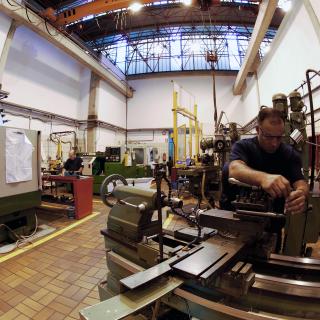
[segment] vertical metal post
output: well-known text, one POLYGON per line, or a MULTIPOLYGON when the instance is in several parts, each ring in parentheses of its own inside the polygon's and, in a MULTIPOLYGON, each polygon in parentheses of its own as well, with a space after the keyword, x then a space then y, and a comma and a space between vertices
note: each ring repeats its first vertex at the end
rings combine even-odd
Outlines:
POLYGON ((159 262, 163 262, 163 240, 162 221, 162 214, 161 195, 161 189, 162 173, 159 164, 155 164, 155 177, 156 181, 157 199, 157 208, 158 214, 159 234, 158 236, 159 240, 159 262))
POLYGON ((173 91, 173 133, 174 151, 174 156, 173 163, 175 164, 177 160, 178 156, 178 136, 177 119, 177 107, 178 102, 177 101, 178 97, 178 93, 175 91, 173 91))
POLYGON ((193 121, 190 116, 189 121, 189 155, 191 159, 192 157, 192 133, 193 121))
POLYGON ((199 153, 199 135, 198 126, 197 109, 197 104, 195 104, 194 107, 195 123, 195 148, 196 158, 199 153))

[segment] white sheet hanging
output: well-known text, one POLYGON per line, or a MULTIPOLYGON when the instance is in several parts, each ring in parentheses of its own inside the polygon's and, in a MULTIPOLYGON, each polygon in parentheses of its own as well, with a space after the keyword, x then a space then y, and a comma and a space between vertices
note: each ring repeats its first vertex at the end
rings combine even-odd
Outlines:
POLYGON ((32 180, 32 153, 34 149, 32 144, 22 129, 8 128, 6 130, 6 183, 13 183, 32 180))

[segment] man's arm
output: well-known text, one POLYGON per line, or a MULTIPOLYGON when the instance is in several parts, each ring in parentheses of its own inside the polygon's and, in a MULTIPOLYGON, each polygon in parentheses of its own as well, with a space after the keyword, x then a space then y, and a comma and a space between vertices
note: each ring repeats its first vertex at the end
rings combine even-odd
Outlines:
POLYGON ((305 180, 299 180, 293 183, 294 191, 291 192, 289 196, 286 200, 285 208, 287 212, 294 214, 298 214, 303 212, 305 210, 305 206, 309 191, 309 189, 308 185, 305 180))
POLYGON ((281 175, 270 174, 250 168, 244 161, 240 160, 235 160, 230 163, 229 170, 229 176, 247 184, 258 186, 262 188, 274 198, 279 197, 286 197, 290 195, 291 189, 289 181, 281 175))

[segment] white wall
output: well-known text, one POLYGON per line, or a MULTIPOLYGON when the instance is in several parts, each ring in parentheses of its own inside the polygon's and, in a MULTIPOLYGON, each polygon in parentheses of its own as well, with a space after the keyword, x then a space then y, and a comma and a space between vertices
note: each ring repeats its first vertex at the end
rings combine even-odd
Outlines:
POLYGON ((98 119, 112 124, 120 127, 125 128, 126 126, 126 98, 120 93, 104 81, 100 80, 98 88, 97 87, 96 107, 98 111, 98 119))
MULTIPOLYGON (((4 125, 10 127, 15 127, 25 129, 29 129, 34 130, 41 131, 41 146, 42 162, 44 166, 46 166, 48 158, 55 159, 56 157, 57 147, 49 138, 50 133, 54 132, 69 131, 75 131, 77 136, 78 142, 78 149, 81 152, 87 151, 85 149, 85 140, 84 131, 72 126, 60 125, 56 123, 46 122, 41 121, 37 119, 28 118, 19 116, 14 116, 7 113, 5 119, 10 121, 4 125)), ((68 157, 68 154, 70 150, 70 144, 63 144, 63 158, 64 162, 68 157)), ((73 135, 69 135, 62 139, 65 141, 69 141, 72 143, 72 147, 74 147, 74 142, 73 135)))
POLYGON ((8 17, 7 16, 0 12, 0 53, 2 52, 6 38, 7 38, 7 34, 9 30, 11 23, 12 19, 8 17))
MULTIPOLYGON (((198 106, 198 117, 200 121, 204 123, 205 134, 210 134, 213 130, 214 119, 213 94, 213 81, 212 76, 176 76, 174 77, 166 77, 150 78, 130 81, 130 84, 135 90, 133 98, 128 100, 128 129, 159 128, 172 128, 173 124, 172 108, 173 104, 173 85, 171 80, 173 80, 193 95, 198 106)), ((243 122, 242 114, 239 110, 243 107, 242 96, 233 96, 232 91, 232 87, 235 80, 235 76, 222 76, 216 75, 216 91, 217 97, 218 117, 222 109, 226 113, 229 120, 243 122)), ((223 117, 223 122, 226 123, 227 119, 223 117)))
MULTIPOLYGON (((260 96, 260 104, 265 105, 272 106, 272 96, 276 93, 281 92, 287 95, 301 84, 306 78, 305 74, 307 69, 311 69, 320 70, 320 65, 319 16, 315 21, 310 15, 309 1, 295 1, 294 5, 291 10, 285 17, 271 45, 271 48, 265 57, 257 72, 260 96)), ((245 113, 250 121, 256 114, 257 109, 253 111, 249 97, 254 95, 253 92, 257 92, 255 83, 248 82, 248 86, 243 96, 243 102, 245 106, 245 113)), ((320 101, 319 93, 314 93, 315 108, 319 107, 320 101)), ((320 13, 320 4, 318 0, 310 2, 315 5, 315 12, 320 13)), ((319 84, 319 77, 312 81, 312 86, 314 87, 319 84)), ((306 85, 303 90, 299 90, 302 95, 308 91, 306 85)), ((305 104, 309 104, 308 99, 305 99, 305 104)))
POLYGON ((3 89, 10 92, 8 101, 18 104, 55 113, 77 119, 83 115, 82 107, 84 109, 88 107, 89 77, 90 72, 73 59, 51 44, 27 28, 19 26, 14 35, 3 77, 3 89))
MULTIPOLYGON (((6 101, 79 120, 86 120, 88 116, 88 108, 91 71, 83 66, 71 57, 26 27, 19 26, 14 35, 3 74, 2 89, 11 92, 6 101)), ((5 118, 11 121, 6 126, 40 130, 42 134, 43 159, 50 157, 55 158, 56 145, 48 140, 51 132, 76 130, 78 136, 80 151, 86 151, 86 131, 69 126, 47 123, 41 121, 8 114, 5 118)), ((110 86, 105 82, 100 80, 96 99, 98 114, 98 119, 120 127, 126 127, 126 110, 125 97, 110 86)), ((97 128, 96 143, 97 150, 104 150, 106 145, 115 145, 124 144, 125 133, 101 128, 97 128)), ((4 45, 11 22, 10 18, 0 13, 0 53, 4 45)), ((63 148, 65 161, 70 147, 67 143, 63 148)), ((73 137, 69 136, 67 140, 73 137)))
POLYGON ((96 142, 95 140, 96 146, 96 151, 101 151, 101 152, 105 151, 106 146, 120 146, 125 144, 125 133, 123 132, 105 129, 103 128, 97 128, 96 137, 96 142))

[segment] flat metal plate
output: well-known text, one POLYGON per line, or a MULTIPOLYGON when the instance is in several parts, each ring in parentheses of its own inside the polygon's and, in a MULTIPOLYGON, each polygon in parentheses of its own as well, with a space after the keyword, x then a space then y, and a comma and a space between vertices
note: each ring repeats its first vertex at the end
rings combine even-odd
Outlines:
POLYGON ((110 299, 84 309, 80 311, 80 320, 114 320, 121 319, 137 311, 159 299, 180 286, 184 282, 176 277, 170 277, 166 279, 160 279, 147 286, 130 291, 116 296, 110 299))
POLYGON ((172 270, 169 264, 165 262, 166 263, 161 263, 142 272, 137 273, 130 276, 121 280, 120 279, 120 283, 131 290, 143 285, 152 280, 154 280, 159 277, 162 276, 172 270))
POLYGON ((173 270, 185 276, 194 277, 199 277, 203 273, 214 265, 229 253, 222 247, 208 245, 201 250, 186 258, 172 266, 173 270))

